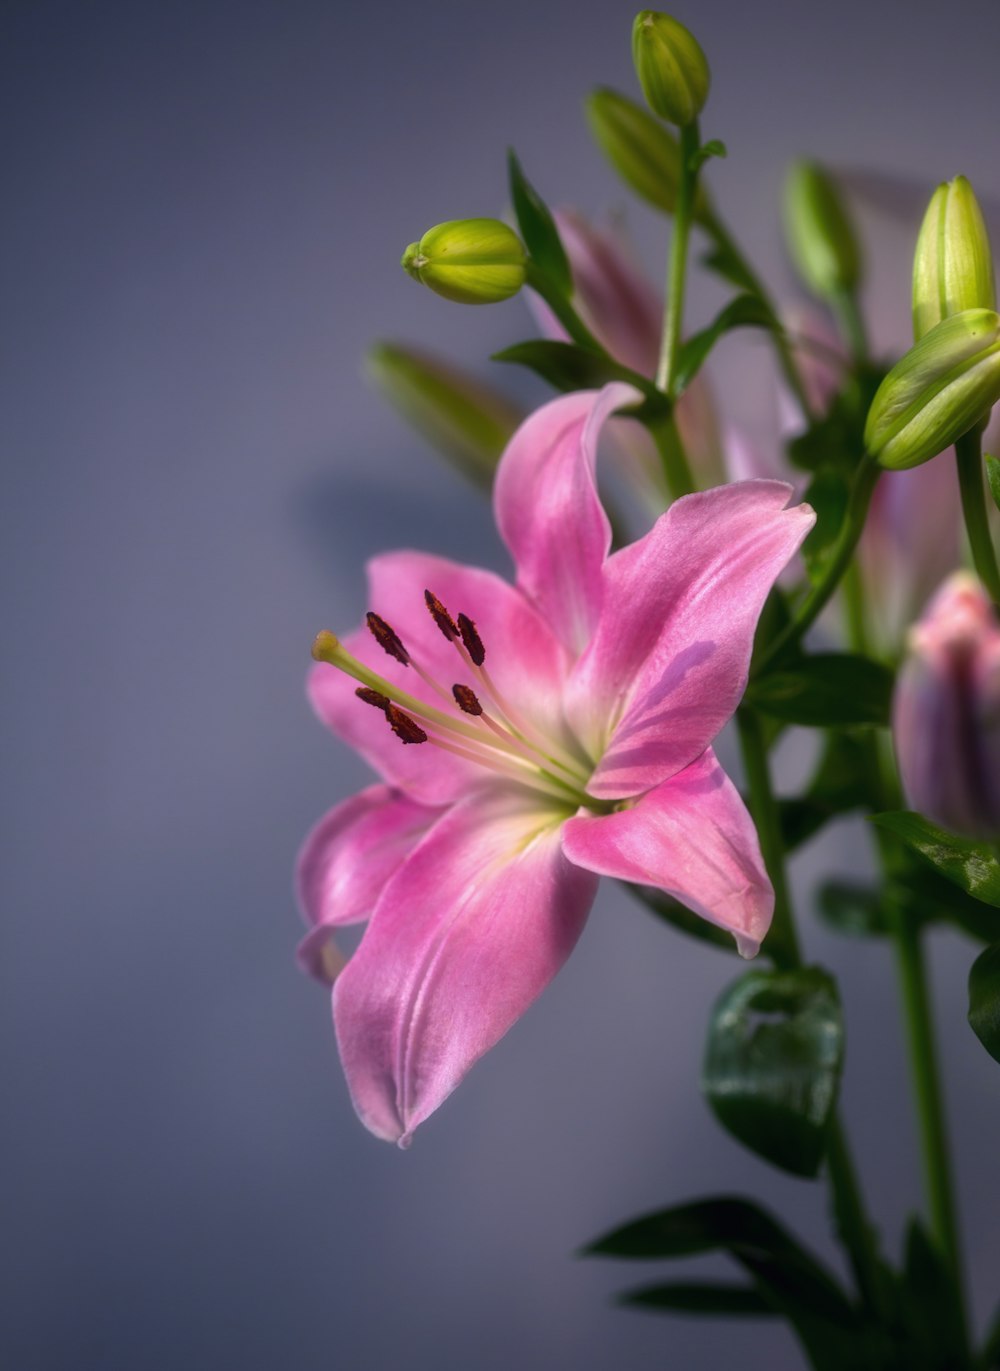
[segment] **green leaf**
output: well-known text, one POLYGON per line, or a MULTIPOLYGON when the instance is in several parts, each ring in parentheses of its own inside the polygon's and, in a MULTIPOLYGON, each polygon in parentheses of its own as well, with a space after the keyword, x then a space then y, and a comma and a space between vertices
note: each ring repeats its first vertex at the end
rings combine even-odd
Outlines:
POLYGON ((532 259, 567 299, 572 295, 573 287, 571 268, 551 212, 524 175, 514 151, 508 152, 508 165, 511 197, 522 237, 532 259))
POLYGON ((893 811, 872 815, 872 822, 898 836, 938 871, 974 898, 989 905, 1000 907, 1000 860, 987 845, 974 843, 940 829, 913 811, 893 811))
POLYGON ((915 1371, 953 1371, 969 1365, 961 1300, 953 1272, 919 1219, 911 1217, 906 1234, 904 1264, 900 1289, 900 1311, 905 1337, 909 1344, 905 1365, 915 1371))
POLYGON ((717 341, 727 332, 740 327, 756 327, 774 329, 777 325, 772 312, 759 295, 748 293, 734 297, 719 313, 709 326, 690 337, 679 349, 676 372, 676 389, 678 394, 684 390, 697 373, 717 341))
POLYGON ((849 484, 839 471, 823 468, 812 479, 803 497, 803 502, 812 506, 816 514, 816 522, 802 545, 801 550, 810 579, 815 582, 822 577, 831 548, 840 532, 847 511, 849 484))
POLYGON ((713 139, 700 147, 691 157, 689 167, 692 172, 698 172, 705 162, 713 158, 725 158, 729 155, 725 144, 720 139, 713 139))
POLYGON ((830 731, 827 735, 820 761, 805 793, 794 799, 779 800, 779 814, 785 846, 789 851, 802 844, 832 818, 871 805, 870 742, 853 733, 845 731, 830 731))
POLYGON ((743 1144, 772 1163, 799 1176, 816 1176, 826 1148, 828 1127, 837 1096, 843 1056, 842 1015, 835 981, 821 969, 815 967, 786 971, 753 970, 744 975, 724 992, 713 1010, 701 1088, 721 1124, 743 1144))
POLYGON ((707 1282, 668 1282, 640 1287, 626 1292, 618 1297, 618 1303, 626 1306, 644 1308, 658 1312, 729 1317, 777 1317, 777 1310, 751 1286, 729 1283, 707 1282))
POLYGON ((719 277, 743 291, 753 294, 758 290, 759 285, 737 254, 727 244, 716 242, 711 249, 702 255, 701 260, 702 265, 719 277))
POLYGON ((888 725, 894 675, 886 666, 861 655, 829 653, 803 657, 793 666, 777 669, 757 678, 747 690, 747 702, 784 722, 809 726, 836 725, 888 725))
POLYGON ((631 1259, 672 1259, 716 1251, 745 1252, 787 1257, 811 1264, 820 1272, 819 1265, 781 1223, 761 1207, 738 1196, 723 1196, 692 1202, 651 1213, 611 1231, 584 1248, 582 1254, 631 1259))
POLYGON ((1000 510, 1000 461, 989 455, 985 455, 985 461, 988 484, 994 503, 1000 510))
POLYGON ((609 381, 629 379, 630 373, 606 354, 589 349, 575 343, 545 340, 531 340, 507 348, 493 355, 492 360, 526 366, 559 391, 567 392, 583 389, 598 388, 609 381))
POLYGON ((737 946, 731 933, 694 913, 672 897, 653 888, 630 884, 625 887, 655 915, 681 932, 732 954, 737 954, 737 946))
POLYGON ((883 892, 870 886, 850 881, 830 880, 820 886, 817 897, 817 910, 823 921, 837 932, 848 936, 875 937, 888 935, 890 930, 885 913, 883 892))
POLYGON ((987 1052, 996 1060, 1000 1062, 1000 940, 983 951, 972 965, 969 977, 969 1023, 987 1052))

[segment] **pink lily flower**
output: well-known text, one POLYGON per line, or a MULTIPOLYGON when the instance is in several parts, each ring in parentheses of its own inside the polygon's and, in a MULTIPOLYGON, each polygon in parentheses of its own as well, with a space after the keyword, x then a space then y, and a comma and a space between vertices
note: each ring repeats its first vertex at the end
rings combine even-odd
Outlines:
POLYGON ((336 806, 311 833, 299 858, 298 890, 310 931, 301 950, 305 964, 322 975, 331 970, 328 938, 337 927, 370 918, 359 947, 333 984, 333 1013, 342 1061, 357 1113, 373 1134, 402 1144, 524 1012, 564 963, 583 929, 601 874, 658 887, 733 934, 743 955, 755 954, 771 919, 773 899, 751 818, 710 747, 744 692, 755 625, 769 588, 814 522, 809 507, 787 508, 789 486, 757 480, 679 499, 640 541, 609 556, 610 530, 594 481, 600 428, 636 392, 617 384, 552 400, 521 425, 500 461, 493 494, 497 524, 517 568, 514 587, 492 573, 415 551, 390 552, 369 563, 369 624, 342 641, 327 633, 317 637, 308 693, 321 720, 372 763, 383 782, 336 806))

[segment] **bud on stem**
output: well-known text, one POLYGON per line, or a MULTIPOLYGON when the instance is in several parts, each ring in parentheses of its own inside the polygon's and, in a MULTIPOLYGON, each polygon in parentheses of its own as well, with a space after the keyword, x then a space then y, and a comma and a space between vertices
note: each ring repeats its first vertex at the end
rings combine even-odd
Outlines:
POLYGON ((520 238, 500 220, 482 218, 446 222, 429 229, 419 241, 408 246, 400 262, 410 275, 446 299, 469 304, 486 304, 500 302, 516 294, 524 283, 526 275, 526 254, 520 238))
POLYGON ((785 188, 785 227, 788 246, 797 269, 804 283, 822 299, 835 300, 856 289, 861 279, 861 255, 857 237, 840 193, 831 177, 817 163, 799 162, 790 169, 785 188))
POLYGON ((988 235, 981 211, 971 186, 966 177, 961 176, 941 185, 934 192, 922 223, 915 252, 913 280, 913 311, 914 337, 917 342, 932 328, 943 320, 964 310, 973 308, 994 309, 996 304, 993 264, 988 235))
POLYGON ((710 73, 704 53, 694 36, 678 21, 661 12, 645 10, 637 14, 633 27, 632 45, 634 65, 647 102, 652 110, 667 122, 683 127, 695 121, 706 103, 710 82, 710 73))

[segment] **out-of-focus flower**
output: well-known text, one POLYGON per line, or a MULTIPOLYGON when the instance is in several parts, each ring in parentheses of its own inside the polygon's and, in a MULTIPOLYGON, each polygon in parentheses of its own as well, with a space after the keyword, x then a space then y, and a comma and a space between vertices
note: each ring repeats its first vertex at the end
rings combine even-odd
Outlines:
MULTIPOLYGON (((563 209, 553 215, 572 270, 574 289, 573 303, 584 322, 613 358, 649 379, 656 375, 662 332, 662 298, 634 262, 623 233, 598 229, 576 212, 563 209)), ((719 484, 726 478, 722 447, 710 387, 703 373, 699 373, 677 401, 675 416, 682 443, 700 487, 719 484)), ((670 500, 656 447, 646 430, 631 420, 614 424, 614 437, 627 464, 631 480, 649 508, 658 515, 670 500)), ((531 290, 526 295, 539 328, 546 337, 566 341, 567 334, 546 303, 531 290)))
POLYGON ((809 507, 786 508, 791 488, 776 482, 747 482, 679 499, 643 539, 609 556, 610 529, 593 481, 597 440, 606 417, 636 394, 627 386, 559 397, 524 422, 501 460, 493 495, 497 524, 518 569, 515 588, 490 573, 412 551, 384 555, 371 563, 369 624, 343 641, 319 634, 309 691, 319 717, 379 770, 384 782, 335 808, 310 835, 299 864, 299 892, 311 930, 302 956, 321 972, 326 935, 339 925, 371 916, 360 946, 334 984, 334 1016, 343 1064, 358 1114, 374 1134, 403 1143, 537 996, 566 959, 583 927, 600 874, 659 887, 734 934, 741 952, 752 956, 769 926, 773 901, 752 821, 710 748, 744 691, 756 621, 771 584, 814 522, 809 507))
POLYGON ((910 634, 908 653, 899 677, 894 704, 893 733, 900 772, 909 804, 946 829, 974 839, 1000 839, 1000 626, 991 602, 976 577, 960 571, 943 584, 910 634))

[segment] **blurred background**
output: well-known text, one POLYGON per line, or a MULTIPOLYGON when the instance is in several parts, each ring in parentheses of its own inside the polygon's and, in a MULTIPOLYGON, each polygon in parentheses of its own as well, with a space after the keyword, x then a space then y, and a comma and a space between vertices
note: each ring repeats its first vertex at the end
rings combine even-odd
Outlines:
MULTIPOLYGON (((628 199, 589 140, 580 103, 596 83, 634 91, 628 48, 633 7, 616 0, 358 6, 273 0, 8 4, 4 4, 3 428, 2 585, 7 663, 0 714, 3 766, 4 1311, 0 1362, 19 1371, 412 1367, 593 1371, 631 1365, 715 1366, 737 1351, 744 1370, 800 1365, 793 1339, 779 1325, 708 1323, 616 1310, 613 1293, 657 1273, 575 1259, 578 1245, 634 1213, 723 1190, 761 1197, 831 1256, 823 1186, 786 1177, 745 1153, 716 1127, 697 1091, 703 1031, 713 999, 740 968, 731 957, 681 937, 606 888, 577 952, 551 989, 402 1153, 371 1138, 354 1118, 337 1060, 326 993, 297 972, 290 865, 307 826, 366 779, 365 768, 310 718, 302 683, 314 631, 351 625, 364 607, 363 559, 400 543, 505 568, 485 500, 460 484, 360 380, 361 353, 377 337, 424 343, 489 372, 488 353, 531 332, 523 301, 477 312, 446 304, 403 277, 401 248, 439 219, 505 212, 504 151, 511 142, 547 199, 601 215, 628 199)), ((891 193, 859 205, 877 284, 868 292, 876 343, 887 350, 907 342, 910 256, 921 209, 936 181, 964 171, 989 209, 1000 199, 995 110, 1000 12, 994 0, 913 7, 881 0, 808 7, 789 0, 683 2, 676 11, 707 48, 715 82, 702 131, 728 142, 729 160, 709 170, 717 200, 783 300, 796 298, 778 235, 777 195, 788 160, 806 151, 839 168, 893 174, 891 193)), ((849 1020, 845 1113, 888 1250, 894 1254, 919 1181, 891 958, 883 945, 837 941, 808 915, 808 891, 817 873, 865 867, 868 843, 861 824, 841 824, 795 863, 808 953, 841 975, 849 1020)), ((965 1023, 965 977, 974 950, 956 934, 936 934, 930 946, 976 1321, 992 1313, 1000 1264, 995 1197, 1000 1077, 965 1023)), ((748 335, 726 344, 716 387, 731 412, 762 432, 773 411, 768 353, 748 335)), ((656 280, 665 248, 663 224, 633 201, 627 223, 656 280)), ((689 319, 704 323, 719 291, 694 286, 689 319)), ((543 389, 511 373, 511 393, 536 404, 543 389)))

